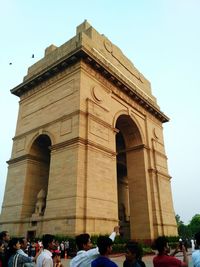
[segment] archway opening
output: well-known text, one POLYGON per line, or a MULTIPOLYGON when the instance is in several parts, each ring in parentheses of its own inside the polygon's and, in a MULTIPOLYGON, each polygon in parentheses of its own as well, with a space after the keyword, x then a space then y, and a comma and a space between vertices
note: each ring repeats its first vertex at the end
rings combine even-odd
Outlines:
POLYGON ((116 136, 116 141, 117 161, 117 182, 118 202, 118 215, 123 235, 126 239, 130 237, 130 215, 129 194, 128 182, 127 173, 127 168, 126 153, 126 149, 124 139, 122 134, 120 130, 116 136))
POLYGON ((131 214, 131 206, 133 206, 132 199, 130 195, 133 193, 133 188, 134 170, 132 162, 131 157, 135 148, 142 143, 141 136, 137 126, 131 118, 127 115, 122 115, 117 119, 116 126, 118 132, 116 135, 116 151, 117 155, 116 159, 117 171, 117 181, 118 203, 118 214, 119 220, 123 235, 126 238, 130 238, 131 227, 131 223, 135 215, 131 214))
POLYGON ((30 159, 28 163, 27 179, 26 188, 26 196, 28 200, 29 198, 29 203, 30 207, 29 216, 35 217, 44 215, 46 204, 46 200, 48 189, 49 174, 50 166, 50 161, 51 157, 50 153, 51 141, 49 136, 42 134, 34 141, 32 145, 29 153, 30 155, 30 159))

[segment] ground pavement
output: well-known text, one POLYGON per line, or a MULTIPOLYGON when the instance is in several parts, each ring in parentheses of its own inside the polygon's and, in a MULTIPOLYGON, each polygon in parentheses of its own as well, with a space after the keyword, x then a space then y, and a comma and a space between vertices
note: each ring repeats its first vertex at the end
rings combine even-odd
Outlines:
MULTIPOLYGON (((123 262, 125 258, 123 254, 118 254, 120 255, 114 255, 111 257, 110 257, 119 267, 123 267, 123 262)), ((146 267, 153 267, 152 261, 154 256, 155 255, 151 255, 149 256, 144 256, 143 259, 144 263, 145 261, 146 267)), ((69 265, 70 259, 66 259, 62 260, 62 262, 64 266, 65 267, 69 267, 69 265)), ((189 261, 189 267, 192 267, 193 266, 191 262, 191 251, 188 251, 189 261)), ((178 255, 177 253, 177 258, 181 259, 181 260, 183 259, 181 253, 179 253, 178 255)))

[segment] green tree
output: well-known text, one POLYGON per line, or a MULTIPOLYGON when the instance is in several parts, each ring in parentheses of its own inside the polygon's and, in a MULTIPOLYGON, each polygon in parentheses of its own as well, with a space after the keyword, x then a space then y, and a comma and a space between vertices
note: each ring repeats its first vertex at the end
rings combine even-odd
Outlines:
POLYGON ((177 224, 177 226, 184 224, 183 221, 181 221, 180 217, 177 213, 175 217, 177 224))
POLYGON ((192 234, 191 235, 191 230, 189 226, 184 224, 184 223, 181 219, 179 215, 177 214, 175 217, 177 224, 178 230, 178 234, 181 238, 186 239, 186 238, 190 238, 192 234))
POLYGON ((178 229, 178 233, 181 238, 186 239, 191 238, 192 235, 190 227, 187 225, 182 224, 180 225, 179 225, 178 229))
POLYGON ((191 232, 191 233, 193 237, 195 233, 200 232, 200 214, 197 214, 193 216, 188 226, 191 232))

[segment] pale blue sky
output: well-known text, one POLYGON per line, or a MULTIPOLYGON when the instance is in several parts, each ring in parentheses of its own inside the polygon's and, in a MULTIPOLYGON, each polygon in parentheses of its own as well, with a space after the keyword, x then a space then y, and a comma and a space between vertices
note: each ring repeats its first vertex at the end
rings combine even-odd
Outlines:
POLYGON ((169 123, 164 124, 165 143, 168 160, 169 173, 172 177, 172 188, 175 212, 179 214, 182 220, 187 224, 193 215, 200 212, 199 202, 200 156, 199 158, 200 142, 199 134, 200 128, 200 110, 199 106, 200 74, 200 0, 125 0, 121 1, 111 0, 76 0, 72 1, 64 0, 22 0, 4 1, 0 0, 0 25, 1 31, 0 52, 0 123, 1 127, 0 152, 0 206, 2 202, 7 172, 7 166, 6 161, 10 158, 12 146, 12 138, 14 137, 18 110, 18 98, 11 94, 9 90, 18 85, 26 74, 28 67, 43 57, 45 48, 52 43, 59 46, 75 35, 76 27, 86 19, 98 32, 107 36, 112 42, 118 46, 151 83, 153 94, 157 99, 162 111, 171 118, 169 123), (35 59, 31 58, 32 53, 36 54, 35 59), (9 62, 14 63, 9 66, 9 62))

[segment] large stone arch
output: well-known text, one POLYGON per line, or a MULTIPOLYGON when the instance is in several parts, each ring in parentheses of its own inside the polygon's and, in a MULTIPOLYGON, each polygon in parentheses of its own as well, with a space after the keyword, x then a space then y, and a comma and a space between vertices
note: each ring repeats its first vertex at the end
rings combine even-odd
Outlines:
POLYGON ((8 173, 0 224, 1 230, 8 229, 12 235, 19 235, 24 236, 28 231, 35 232, 37 236, 47 233, 74 235, 86 232, 91 234, 108 233, 118 223, 119 215, 128 225, 127 235, 134 239, 150 241, 160 234, 173 235, 177 234, 172 200, 170 182, 162 132, 162 124, 168 121, 168 117, 161 111, 156 99, 152 94, 150 83, 130 62, 119 49, 106 38, 95 30, 86 21, 77 27, 77 34, 68 42, 57 48, 52 45, 46 49, 44 58, 30 67, 22 83, 10 91, 20 98, 19 105, 19 112, 11 158, 8 162, 8 173), (122 178, 123 187, 117 186, 117 176, 122 178), (37 207, 42 202, 41 209, 37 207), (118 209, 118 202, 122 204, 118 209), (118 154, 116 158, 116 149, 118 154))
POLYGON ((29 154, 33 145, 33 143, 34 143, 36 139, 38 139, 39 136, 44 135, 48 137, 51 141, 51 146, 52 146, 56 143, 54 135, 48 131, 42 130, 40 131, 39 131, 35 134, 32 136, 31 137, 28 143, 26 148, 26 152, 29 154))
POLYGON ((126 145, 129 149, 143 144, 143 140, 142 136, 141 131, 138 126, 136 120, 132 120, 134 119, 128 115, 124 114, 123 114, 119 116, 116 121, 115 127, 118 129, 119 126, 121 130, 125 139, 126 145), (118 124, 118 127, 117 126, 118 124))
MULTIPOLYGON (((123 110, 120 110, 114 114, 112 124, 113 128, 117 127, 116 126, 116 124, 119 118, 127 118, 127 121, 135 128, 139 138, 141 139, 141 144, 145 144, 145 135, 139 122, 138 121, 137 117, 136 117, 132 114, 130 114, 129 110, 125 109, 121 109, 123 110)), ((133 140, 135 140, 134 138, 133 140)))

